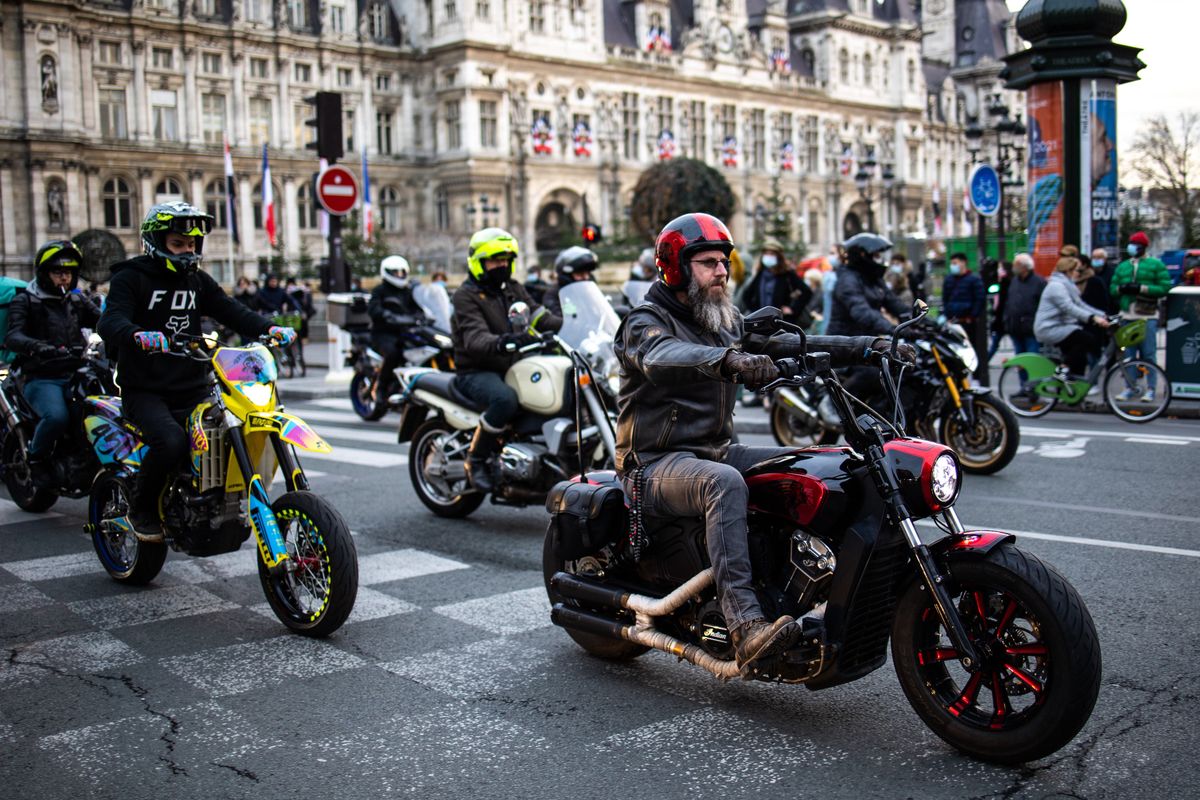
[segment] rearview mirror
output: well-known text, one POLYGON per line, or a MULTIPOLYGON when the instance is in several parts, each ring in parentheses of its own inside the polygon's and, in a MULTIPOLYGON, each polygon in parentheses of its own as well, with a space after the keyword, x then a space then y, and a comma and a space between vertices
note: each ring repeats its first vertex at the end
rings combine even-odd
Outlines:
POLYGON ((528 304, 522 301, 516 301, 510 305, 508 312, 508 316, 510 331, 515 332, 523 332, 528 328, 530 316, 528 304))
POLYGON ((772 306, 765 306, 743 317, 743 326, 745 333, 770 336, 779 330, 782 317, 780 310, 772 306))

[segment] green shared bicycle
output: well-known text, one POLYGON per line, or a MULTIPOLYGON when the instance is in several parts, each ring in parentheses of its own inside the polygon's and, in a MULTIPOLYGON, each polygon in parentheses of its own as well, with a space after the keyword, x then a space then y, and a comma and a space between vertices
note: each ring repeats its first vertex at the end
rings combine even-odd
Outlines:
POLYGON ((1125 348, 1140 344, 1147 335, 1146 319, 1124 320, 1111 316, 1108 342, 1102 355, 1083 377, 1069 374, 1065 367, 1045 355, 1034 353, 1021 353, 1005 361, 998 383, 998 394, 1016 414, 1026 417, 1039 417, 1049 412, 1060 403, 1070 406, 1080 405, 1090 398, 1107 405, 1119 418, 1136 423, 1147 422, 1157 418, 1167 409, 1171 399, 1171 385, 1164 370, 1152 361, 1141 358, 1118 360, 1125 348), (1101 386, 1100 397, 1094 397, 1093 386, 1101 386))

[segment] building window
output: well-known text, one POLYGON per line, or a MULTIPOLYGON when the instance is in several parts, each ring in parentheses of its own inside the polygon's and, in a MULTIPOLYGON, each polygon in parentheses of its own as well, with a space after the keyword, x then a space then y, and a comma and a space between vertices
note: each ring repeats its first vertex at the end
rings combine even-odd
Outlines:
POLYGON ((123 178, 111 178, 103 184, 102 197, 106 227, 127 229, 131 227, 132 221, 132 193, 128 184, 123 178))
POLYGON ((413 140, 413 146, 416 148, 424 148, 424 129, 422 115, 419 113, 414 113, 412 118, 413 140))
POLYGON ((750 167, 761 170, 765 165, 765 110, 757 109, 751 112, 750 127, 750 167))
POLYGON ((702 160, 706 160, 707 148, 706 142, 707 124, 705 103, 701 101, 691 101, 688 106, 689 134, 688 153, 690 157, 702 160))
POLYGON ((226 130, 226 119, 225 96, 221 94, 203 94, 202 99, 202 119, 203 141, 209 144, 221 144, 226 130))
POLYGON ((338 4, 329 4, 329 11, 330 31, 336 34, 343 34, 346 30, 346 10, 345 6, 338 4))
POLYGON ((121 42, 99 41, 97 44, 97 61, 100 63, 118 65, 121 63, 121 42))
POLYGON ((251 58, 249 62, 250 76, 253 78, 265 79, 269 78, 269 63, 267 59, 263 58, 251 58))
POLYGON ((296 63, 294 66, 294 80, 298 83, 312 83, 312 68, 310 64, 296 63))
POLYGON ((453 21, 457 20, 457 5, 455 0, 446 0, 445 5, 445 16, 448 21, 453 21))
POLYGON ((545 27, 545 20, 546 14, 545 9, 546 3, 542 0, 531 0, 530 5, 530 30, 535 33, 544 33, 545 27))
POLYGON ((376 2, 370 6, 368 14, 370 34, 373 40, 378 42, 385 41, 388 37, 388 10, 384 2, 376 2))
POLYGON ((125 90, 121 89, 101 89, 99 93, 99 111, 101 134, 102 138, 127 139, 126 108, 125 90))
POLYGON ((439 188, 435 194, 436 225, 438 230, 447 230, 450 226, 450 217, 448 197, 444 189, 439 188))
POLYGON ((288 0, 287 6, 288 14, 288 21, 291 27, 298 30, 309 28, 308 4, 310 0, 288 0))
POLYGON ((847 49, 842 49, 839 53, 839 75, 840 81, 844 84, 849 82, 850 76, 850 61, 847 49))
POLYGON ((167 177, 160 181, 155 188, 155 203, 163 203, 175 201, 180 201, 184 200, 182 185, 174 178, 167 177))
POLYGON ((863 83, 868 87, 872 86, 874 82, 874 69, 873 60, 870 54, 865 54, 862 61, 863 77, 863 83))
POLYGON ((389 110, 376 111, 376 123, 377 145, 378 152, 385 155, 393 153, 393 112, 389 110))
POLYGON ((391 90, 392 77, 391 73, 380 73, 376 75, 375 84, 375 90, 378 92, 390 92, 391 90))
POLYGON ((210 74, 222 74, 222 55, 218 53, 203 52, 201 58, 201 71, 210 74))
POLYGON ((808 116, 805 126, 805 139, 807 151, 807 169, 811 171, 817 171, 819 164, 819 119, 815 116, 808 116))
POLYGON ((177 6, 175 0, 146 0, 146 7, 164 11, 177 12, 177 6))
POLYGON ((798 151, 792 137, 792 114, 785 112, 780 112, 775 115, 774 146, 780 150, 785 143, 792 142, 794 149, 798 151))
POLYGON ((249 101, 249 133, 251 145, 257 146, 270 143, 272 136, 272 103, 270 98, 260 97, 251 97, 249 101))
POLYGON ((353 70, 349 68, 339 67, 337 70, 337 85, 344 88, 352 86, 353 80, 353 70))
POLYGON ((304 230, 312 230, 318 228, 318 210, 312 194, 311 182, 305 181, 299 185, 297 193, 298 228, 304 230))
POLYGON ((151 54, 151 67, 158 69, 165 69, 169 70, 174 68, 173 57, 173 49, 167 48, 153 47, 151 54))
POLYGON ((153 131, 154 138, 159 141, 170 142, 178 141, 178 117, 176 92, 167 90, 151 90, 150 94, 153 131))
POLYGON ((736 117, 736 110, 734 105, 730 104, 725 104, 720 107, 718 123, 720 127, 722 142, 727 139, 732 138, 736 139, 737 134, 736 117))
POLYGON ((570 21, 577 24, 581 22, 583 17, 585 0, 568 0, 568 16, 570 21))
POLYGON ((457 149, 461 147, 461 106, 460 101, 449 101, 445 103, 444 114, 447 133, 447 148, 451 150, 457 149))
POLYGON ((638 159, 640 155, 638 148, 640 136, 640 130, 639 99, 636 93, 624 92, 622 97, 623 157, 627 159, 638 159))
POLYGON ((345 152, 350 153, 355 152, 355 111, 353 108, 343 109, 343 134, 345 138, 344 147, 345 152))
POLYGON ((483 20, 487 20, 490 16, 490 3, 485 0, 479 0, 476 3, 476 17, 483 20))
POLYGON ((219 12, 219 4, 218 0, 196 0, 195 11, 198 16, 209 17, 217 16, 219 12))
POLYGON ((269 21, 270 14, 272 5, 271 0, 244 0, 243 5, 246 21, 251 22, 265 22, 269 21))
POLYGON ((498 119, 497 102, 493 101, 481 100, 479 104, 480 132, 480 146, 486 148, 496 148, 498 144, 498 119))
POLYGON ((916 91, 916 71, 915 62, 910 59, 907 63, 907 85, 909 91, 916 91))
POLYGON ((669 97, 660 96, 657 100, 655 112, 656 116, 657 130, 650 132, 656 136, 667 130, 673 130, 674 125, 673 120, 673 100, 669 97))
POLYGON ((225 179, 221 178, 209 182, 205 189, 205 212, 214 218, 214 227, 221 228, 229 228, 228 210, 226 200, 226 190, 225 179))
POLYGON ((401 229, 401 218, 400 213, 401 209, 398 191, 394 187, 386 186, 380 190, 379 200, 380 210, 379 221, 382 230, 392 233, 399 233, 401 229))
POLYGON ((306 124, 312 113, 312 107, 305 104, 293 106, 293 138, 299 148, 303 148, 308 144, 314 142, 316 133, 315 128, 306 124))

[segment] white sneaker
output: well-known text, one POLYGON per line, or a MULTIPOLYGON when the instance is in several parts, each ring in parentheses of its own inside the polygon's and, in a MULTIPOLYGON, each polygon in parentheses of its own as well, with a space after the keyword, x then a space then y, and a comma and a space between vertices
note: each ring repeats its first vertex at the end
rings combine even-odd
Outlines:
POLYGON ((1118 394, 1115 399, 1121 402, 1127 402, 1133 400, 1136 395, 1136 390, 1128 388, 1119 394, 1118 394))
POLYGON ((1094 385, 1087 391, 1086 396, 1091 397, 1095 397, 1101 393, 1101 387, 1098 385, 1094 385))
POLYGON ((1156 396, 1155 390, 1150 389, 1141 396, 1140 401, 1144 403, 1151 403, 1155 402, 1156 396))

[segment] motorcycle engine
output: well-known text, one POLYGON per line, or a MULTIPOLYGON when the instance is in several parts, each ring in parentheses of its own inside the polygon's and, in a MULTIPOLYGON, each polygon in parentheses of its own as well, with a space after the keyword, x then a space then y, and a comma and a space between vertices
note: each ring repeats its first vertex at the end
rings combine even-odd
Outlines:
POLYGON ((785 589, 786 593, 796 601, 800 610, 805 611, 813 606, 820 593, 826 589, 836 566, 836 557, 832 550, 824 541, 801 530, 795 530, 792 535, 789 550, 791 570, 785 589))
POLYGON ((730 636, 724 616, 716 600, 710 600, 694 607, 694 611, 683 621, 695 636, 702 648, 713 656, 721 659, 732 658, 733 652, 730 636))
POLYGON ((499 456, 499 464, 502 477, 505 482, 536 485, 541 477, 543 457, 549 452, 545 446, 525 443, 510 443, 503 447, 499 456))

